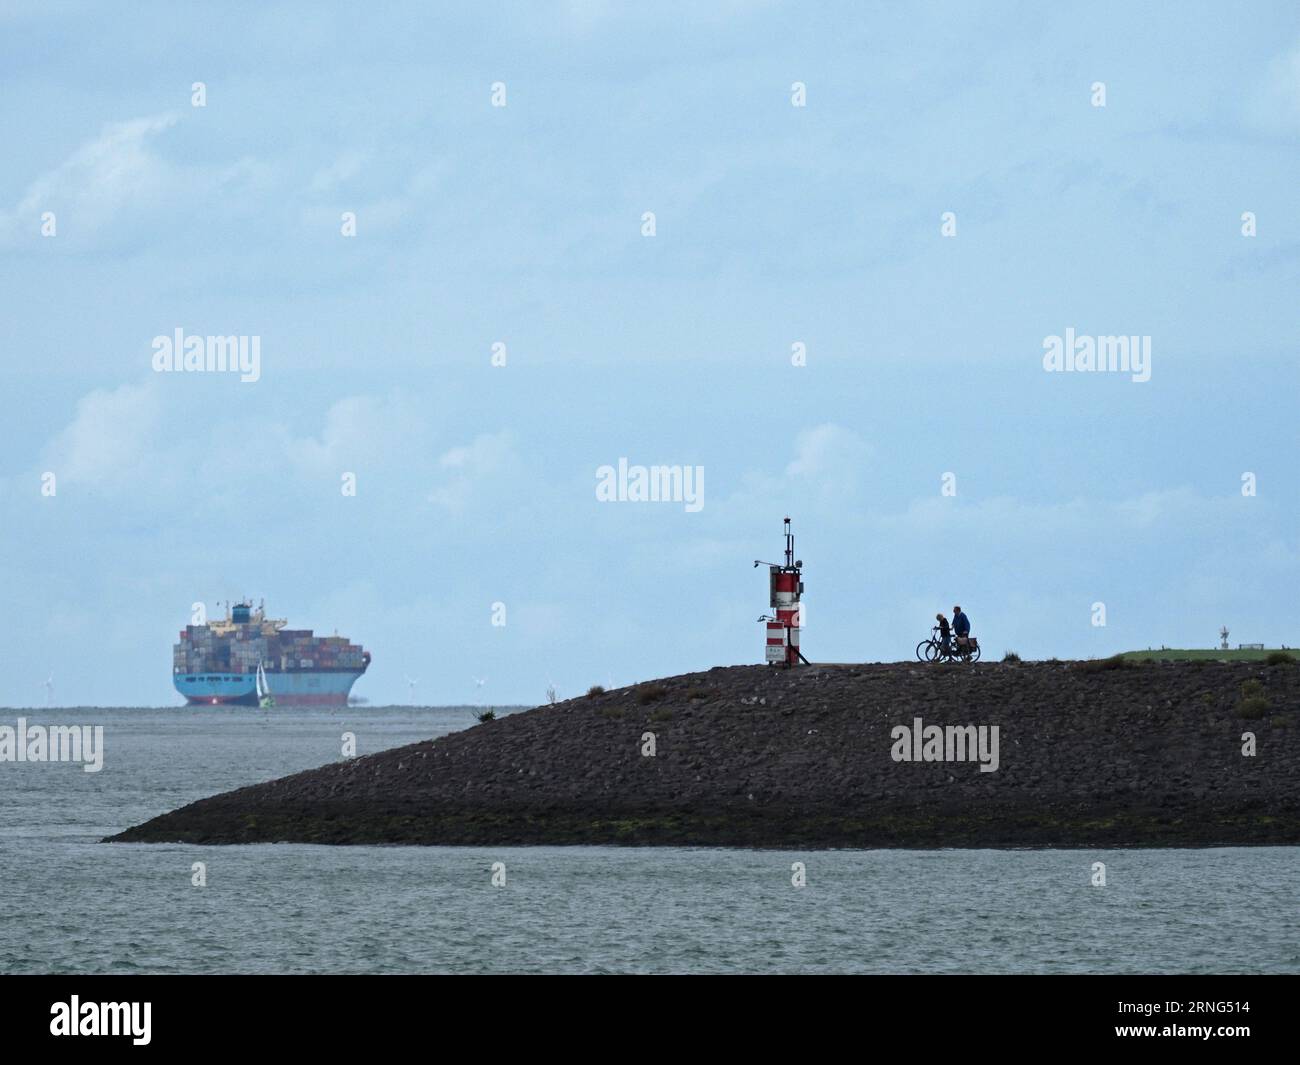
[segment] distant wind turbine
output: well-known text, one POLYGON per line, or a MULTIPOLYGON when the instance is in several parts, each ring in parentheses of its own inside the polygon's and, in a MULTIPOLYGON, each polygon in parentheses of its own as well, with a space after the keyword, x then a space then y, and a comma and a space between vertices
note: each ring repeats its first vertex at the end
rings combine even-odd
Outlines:
POLYGON ((53 679, 52 672, 43 684, 45 691, 46 701, 45 706, 52 707, 53 691, 53 679))
POLYGON ((408 677, 405 678, 408 685, 408 696, 410 705, 414 705, 414 690, 419 680, 408 677))

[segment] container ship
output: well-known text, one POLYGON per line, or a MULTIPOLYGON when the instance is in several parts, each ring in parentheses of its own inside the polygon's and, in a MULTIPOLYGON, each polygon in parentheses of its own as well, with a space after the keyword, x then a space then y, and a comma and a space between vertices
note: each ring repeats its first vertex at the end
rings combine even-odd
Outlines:
POLYGON ((316 637, 311 630, 289 630, 284 619, 268 619, 261 604, 255 611, 249 602, 228 605, 225 620, 190 626, 181 631, 173 652, 173 678, 175 687, 190 705, 261 705, 265 706, 346 705, 353 684, 365 673, 372 657, 362 647, 341 636, 316 637))

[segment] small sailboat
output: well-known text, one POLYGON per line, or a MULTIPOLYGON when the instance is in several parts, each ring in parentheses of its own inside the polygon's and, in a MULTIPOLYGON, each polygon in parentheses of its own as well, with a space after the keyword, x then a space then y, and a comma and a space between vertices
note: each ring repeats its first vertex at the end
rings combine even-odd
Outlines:
POLYGON ((271 708, 275 707, 275 701, 270 692, 263 663, 259 662, 256 674, 256 687, 258 703, 261 708, 271 708))

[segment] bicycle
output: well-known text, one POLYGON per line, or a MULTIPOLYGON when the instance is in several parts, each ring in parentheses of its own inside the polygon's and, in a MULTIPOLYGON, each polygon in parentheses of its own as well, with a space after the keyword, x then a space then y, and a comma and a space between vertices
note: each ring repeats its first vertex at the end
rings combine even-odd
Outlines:
POLYGON ((976 638, 968 636, 966 645, 959 646, 955 636, 949 636, 945 650, 944 641, 938 637, 939 627, 933 626, 931 637, 918 643, 916 650, 917 660, 926 662, 947 661, 956 661, 964 663, 972 663, 978 661, 980 656, 980 648, 976 638))

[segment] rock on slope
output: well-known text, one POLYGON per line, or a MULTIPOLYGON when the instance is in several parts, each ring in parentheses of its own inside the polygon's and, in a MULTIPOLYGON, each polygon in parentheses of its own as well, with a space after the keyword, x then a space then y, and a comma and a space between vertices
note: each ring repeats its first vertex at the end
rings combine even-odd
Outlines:
POLYGON ((115 841, 378 843, 409 844, 639 844, 786 847, 1166 845, 1300 844, 1300 665, 1149 663, 1107 669, 1108 663, 1045 663, 954 666, 907 664, 816 666, 787 671, 757 666, 722 667, 544 706, 429 741, 334 764, 197 802, 114 836, 115 841), (893 729, 919 717, 928 725, 998 725, 999 769, 981 773, 978 762, 895 761, 893 729), (1262 687, 1267 706, 1259 717, 1240 716, 1253 681, 1262 687), (1243 732, 1256 735, 1257 754, 1243 757, 1243 732), (653 733, 655 753, 646 755, 647 733, 653 733))

